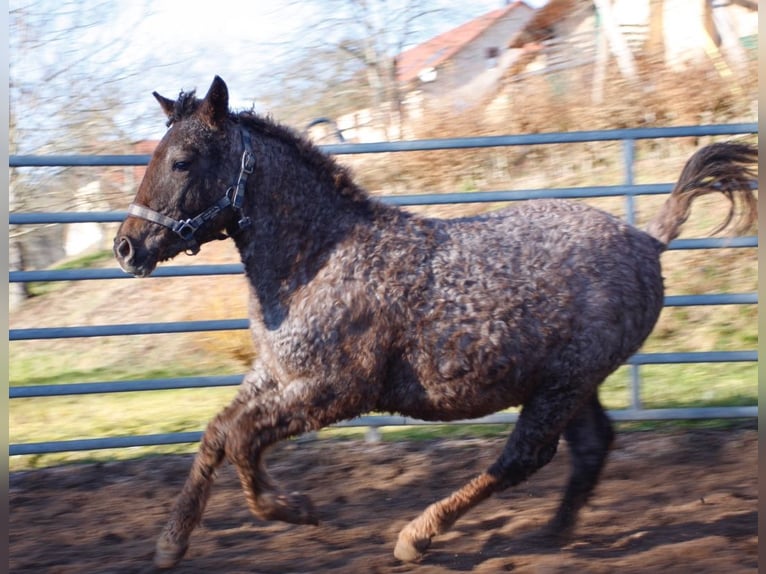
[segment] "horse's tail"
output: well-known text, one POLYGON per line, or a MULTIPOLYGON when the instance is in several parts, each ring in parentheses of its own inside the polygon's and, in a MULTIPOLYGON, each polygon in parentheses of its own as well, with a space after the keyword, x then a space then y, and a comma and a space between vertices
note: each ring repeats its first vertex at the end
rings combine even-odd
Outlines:
POLYGON ((712 234, 724 230, 737 215, 736 231, 740 233, 750 229, 757 220, 757 200, 752 187, 753 182, 757 177, 755 168, 757 164, 757 147, 748 144, 729 142, 712 144, 697 150, 687 162, 667 201, 663 205, 660 211, 648 224, 647 232, 666 245, 678 236, 681 226, 689 216, 692 202, 699 196, 717 192, 725 195, 732 204, 726 219, 712 234))

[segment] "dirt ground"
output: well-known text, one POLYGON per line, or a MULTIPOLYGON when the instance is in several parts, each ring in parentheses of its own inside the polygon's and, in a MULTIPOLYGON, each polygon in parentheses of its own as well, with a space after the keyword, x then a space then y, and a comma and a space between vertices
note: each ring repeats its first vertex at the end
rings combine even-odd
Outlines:
MULTIPOLYGON (((534 534, 555 509, 568 469, 568 452, 563 443, 555 459, 526 483, 488 500, 459 520, 452 531, 437 538, 419 564, 399 564, 391 553, 399 530, 429 503, 444 496, 490 464, 503 445, 501 439, 471 439, 384 443, 326 440, 286 443, 271 451, 268 460, 272 473, 287 488, 309 493, 322 519, 319 527, 260 522, 249 515, 233 469, 227 465, 220 470, 202 525, 193 534, 189 551, 175 572, 302 574, 307 573, 525 573, 594 572, 732 573, 757 572, 757 431, 750 428, 724 431, 623 432, 619 436, 593 501, 583 512, 574 540, 562 548, 548 548, 535 541, 534 534)), ((190 456, 178 455, 104 464, 82 465, 15 473, 10 476, 10 573, 119 573, 150 572, 154 541, 190 466, 190 456)))

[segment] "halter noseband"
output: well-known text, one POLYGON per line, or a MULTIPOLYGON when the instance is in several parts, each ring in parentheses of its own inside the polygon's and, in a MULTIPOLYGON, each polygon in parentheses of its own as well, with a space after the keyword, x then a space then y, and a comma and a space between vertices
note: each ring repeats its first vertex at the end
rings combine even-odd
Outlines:
MULTIPOLYGON (((251 140, 250 135, 246 130, 242 129, 243 150, 240 171, 236 183, 228 188, 217 202, 193 218, 177 220, 162 214, 147 207, 131 203, 128 208, 128 214, 137 217, 153 222, 170 229, 190 245, 186 251, 189 255, 195 255, 200 251, 200 246, 195 237, 198 230, 207 222, 211 220, 228 207, 232 207, 238 214, 238 230, 246 229, 251 223, 251 219, 243 214, 242 209, 247 178, 254 170, 255 158, 251 150, 251 140)), ((222 234, 221 238, 226 238, 222 234)))

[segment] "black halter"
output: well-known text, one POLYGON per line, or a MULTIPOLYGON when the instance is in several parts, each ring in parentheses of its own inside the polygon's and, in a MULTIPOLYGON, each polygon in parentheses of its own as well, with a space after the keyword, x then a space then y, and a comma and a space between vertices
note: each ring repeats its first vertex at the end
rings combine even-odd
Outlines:
POLYGON ((252 152, 250 134, 242 128, 243 151, 241 161, 241 168, 236 182, 226 190, 223 196, 213 205, 203 211, 195 217, 183 220, 177 220, 155 211, 147 207, 132 203, 128 208, 128 214, 156 223, 170 229, 190 245, 185 252, 191 255, 195 255, 200 251, 200 246, 195 237, 198 230, 207 222, 211 220, 228 207, 234 208, 238 215, 238 231, 247 228, 251 223, 251 219, 243 214, 242 209, 247 178, 254 170, 255 158, 252 152))

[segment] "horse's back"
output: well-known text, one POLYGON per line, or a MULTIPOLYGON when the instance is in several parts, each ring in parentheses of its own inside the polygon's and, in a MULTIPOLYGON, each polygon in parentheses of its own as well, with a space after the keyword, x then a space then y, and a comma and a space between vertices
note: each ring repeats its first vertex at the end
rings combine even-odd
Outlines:
MULTIPOLYGON (((499 403, 521 404, 543 380, 559 377, 603 378, 636 351, 653 327, 662 305, 663 288, 659 260, 661 245, 650 236, 604 212, 580 204, 558 201, 539 201, 513 207, 485 216, 432 222, 441 228, 442 240, 431 257, 430 289, 416 293, 410 302, 412 313, 408 322, 408 353, 403 370, 417 375, 409 385, 411 395, 438 396, 441 387, 474 406, 486 399, 488 413, 498 408, 499 403)), ((458 416, 466 416, 456 407, 458 416)))
POLYGON ((432 259, 434 298, 467 303, 471 310, 479 310, 492 316, 512 310, 525 312, 519 327, 535 327, 525 322, 531 320, 538 325, 554 324, 556 317, 584 316, 593 321, 598 316, 587 314, 613 308, 633 301, 640 307, 654 308, 657 296, 663 290, 659 258, 664 246, 652 237, 608 213, 577 203, 553 200, 531 202, 481 217, 444 221, 448 239, 439 246, 432 259))

